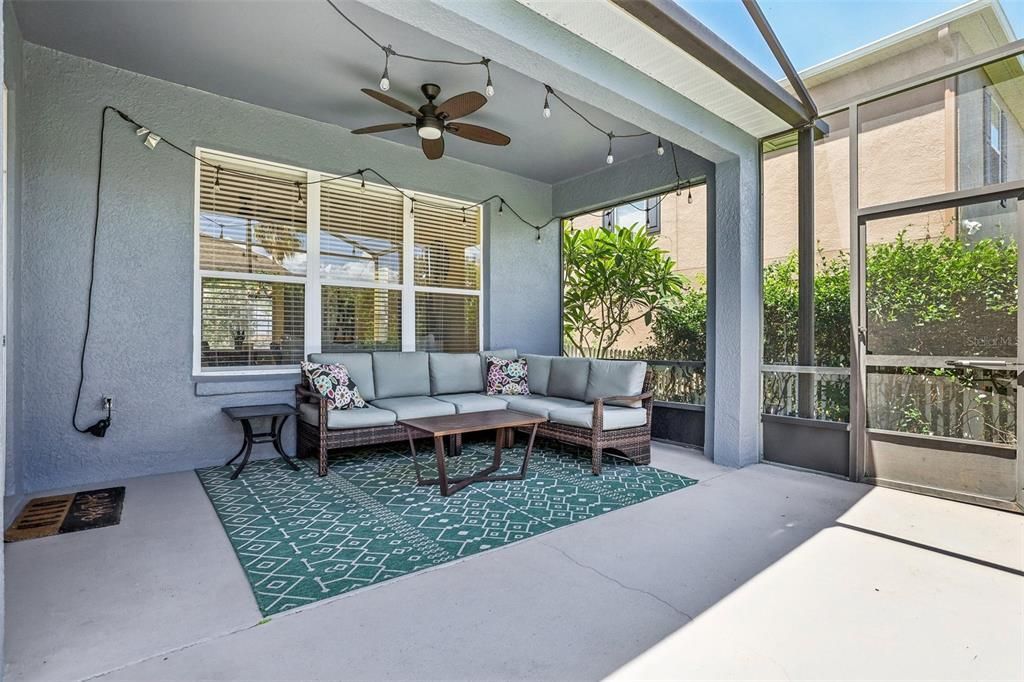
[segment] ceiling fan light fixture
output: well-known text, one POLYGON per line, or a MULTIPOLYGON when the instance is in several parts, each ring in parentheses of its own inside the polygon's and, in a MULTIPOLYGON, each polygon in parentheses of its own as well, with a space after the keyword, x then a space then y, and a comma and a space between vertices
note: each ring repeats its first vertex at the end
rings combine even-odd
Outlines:
POLYGON ((435 120, 425 120, 417 124, 417 133, 422 139, 429 140, 434 140, 439 139, 442 135, 442 131, 441 124, 435 120))

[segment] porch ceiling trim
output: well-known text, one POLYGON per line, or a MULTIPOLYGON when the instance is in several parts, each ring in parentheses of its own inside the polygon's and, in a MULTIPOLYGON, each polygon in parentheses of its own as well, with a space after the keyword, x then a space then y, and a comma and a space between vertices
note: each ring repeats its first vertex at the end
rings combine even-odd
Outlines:
POLYGON ((810 121, 801 102, 727 43, 672 0, 610 0, 616 5, 695 59, 708 67, 758 104, 792 127, 806 126, 810 121))

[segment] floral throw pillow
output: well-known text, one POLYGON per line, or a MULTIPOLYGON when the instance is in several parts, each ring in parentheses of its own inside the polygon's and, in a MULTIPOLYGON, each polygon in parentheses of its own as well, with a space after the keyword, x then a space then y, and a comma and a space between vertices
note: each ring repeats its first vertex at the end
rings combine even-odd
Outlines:
POLYGON ((523 358, 512 360, 506 360, 491 355, 487 359, 488 371, 486 381, 486 395, 529 395, 527 360, 523 358))
POLYGON ((360 394, 358 388, 350 376, 346 367, 339 364, 322 364, 306 362, 301 362, 301 369, 311 386, 325 401, 329 410, 337 409, 366 408, 367 404, 360 394))

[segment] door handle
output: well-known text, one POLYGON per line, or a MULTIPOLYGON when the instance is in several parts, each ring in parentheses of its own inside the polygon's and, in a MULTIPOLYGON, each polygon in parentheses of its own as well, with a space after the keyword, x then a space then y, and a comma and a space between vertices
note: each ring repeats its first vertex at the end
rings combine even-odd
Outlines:
POLYGON ((957 367, 1002 368, 1009 366, 1008 363, 1004 360, 947 360, 945 364, 948 366, 957 367))

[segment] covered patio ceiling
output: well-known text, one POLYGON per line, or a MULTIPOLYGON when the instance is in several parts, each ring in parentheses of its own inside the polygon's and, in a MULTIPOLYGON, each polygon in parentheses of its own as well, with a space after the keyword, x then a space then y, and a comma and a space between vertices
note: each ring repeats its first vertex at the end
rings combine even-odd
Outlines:
MULTIPOLYGON (((25 40, 125 69, 349 129, 406 119, 403 115, 361 93, 360 88, 377 88, 384 62, 382 52, 342 19, 324 0, 194 2, 97 0, 88 2, 16 2, 16 12, 25 40)), ((493 128, 512 137, 509 147, 493 147, 446 135, 446 155, 552 184, 605 166, 607 139, 552 99, 552 118, 542 118, 544 85, 496 62, 491 67, 496 92, 485 107, 466 118, 466 122, 493 128)), ((400 51, 453 60, 473 60, 485 56, 458 47, 459 35, 431 35, 355 1, 338 0, 339 6, 373 36, 400 51)), ((391 88, 388 94, 416 107, 424 102, 419 85, 432 81, 442 87, 441 99, 470 90, 483 91, 486 78, 484 68, 433 64, 393 58, 390 64, 391 88)), ((623 134, 642 132, 640 128, 570 97, 569 101, 601 128, 623 134)), ((655 137, 615 140, 615 159, 624 160, 655 151, 655 137)), ((420 142, 414 131, 406 129, 378 135, 394 142, 419 148, 420 142)))

